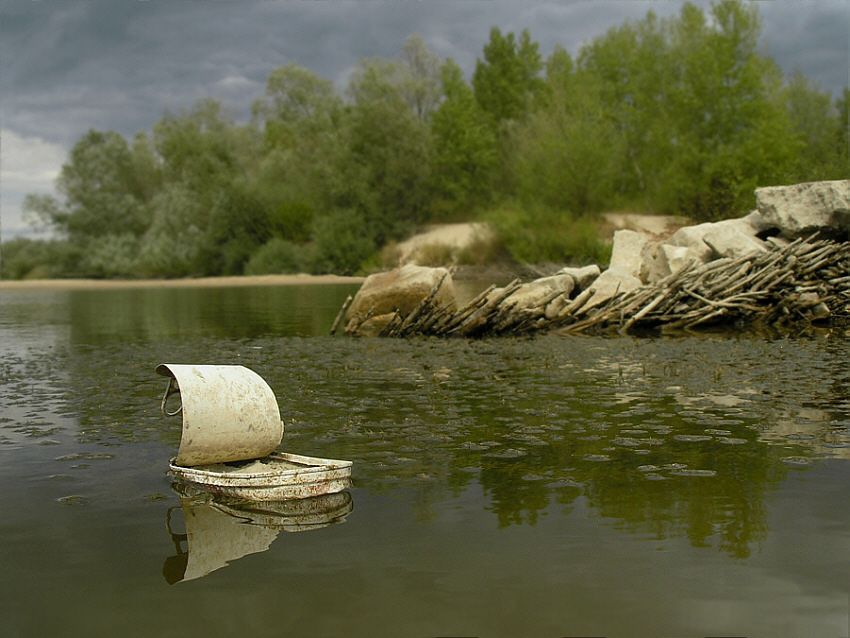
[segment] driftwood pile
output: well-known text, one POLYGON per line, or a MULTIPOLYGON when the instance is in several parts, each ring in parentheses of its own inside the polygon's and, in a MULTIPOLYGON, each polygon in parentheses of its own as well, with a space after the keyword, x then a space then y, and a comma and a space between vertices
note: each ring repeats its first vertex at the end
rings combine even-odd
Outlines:
MULTIPOLYGON (((433 300, 444 280, 445 274, 417 307, 404 317, 398 311, 381 331, 381 337, 404 337, 418 335, 472 337, 490 335, 519 334, 557 329, 573 333, 615 331, 623 333, 640 328, 687 329, 719 323, 777 326, 850 316, 850 243, 816 239, 816 235, 783 246, 771 244, 771 249, 734 258, 719 259, 705 264, 693 264, 655 283, 619 294, 599 306, 589 307, 587 303, 594 293, 592 285, 572 299, 567 299, 556 314, 551 312, 552 302, 564 293, 556 292, 530 308, 516 309, 510 298, 522 285, 518 278, 502 289, 491 286, 459 310, 435 306, 433 300)), ((346 333, 356 334, 360 325, 346 326, 346 333)), ((346 303, 334 327, 334 332, 345 311, 346 303)))

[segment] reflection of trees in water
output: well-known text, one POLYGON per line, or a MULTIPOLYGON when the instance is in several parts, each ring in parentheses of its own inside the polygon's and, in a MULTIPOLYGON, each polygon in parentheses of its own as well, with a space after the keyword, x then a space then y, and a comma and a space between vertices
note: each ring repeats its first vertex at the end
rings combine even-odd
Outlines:
POLYGON ((74 291, 70 293, 69 304, 72 343, 101 344, 124 341, 152 341, 164 339, 195 339, 199 337, 243 338, 265 335, 283 336, 327 334, 345 296, 357 286, 343 285, 240 286, 234 287, 139 288, 74 291))
POLYGON ((77 420, 81 442, 159 443, 177 449, 180 425, 159 415, 158 402, 163 386, 152 370, 160 361, 245 364, 265 378, 276 393, 286 427, 283 447, 289 451, 354 460, 354 486, 372 491, 413 493, 417 520, 428 524, 447 500, 468 497, 480 484, 486 504, 501 526, 535 524, 549 507, 573 508, 580 497, 599 516, 628 531, 658 538, 687 537, 694 546, 713 545, 735 557, 746 557, 767 534, 767 495, 788 473, 787 456, 814 458, 821 451, 808 441, 782 436, 778 442, 767 438, 777 414, 809 404, 846 429, 846 341, 825 347, 803 340, 782 343, 706 338, 671 340, 568 339, 553 337, 476 341, 241 337, 235 338, 211 335, 150 341, 143 337, 68 346, 51 365, 28 373, 42 376, 62 363, 64 406, 55 409, 77 420), (687 476, 692 470, 712 476, 687 476))

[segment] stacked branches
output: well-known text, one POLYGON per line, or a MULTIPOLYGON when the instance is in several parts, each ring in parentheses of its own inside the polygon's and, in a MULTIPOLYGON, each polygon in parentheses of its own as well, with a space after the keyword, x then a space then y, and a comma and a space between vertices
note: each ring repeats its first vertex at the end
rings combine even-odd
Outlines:
POLYGON ((810 322, 850 314, 850 244, 825 240, 814 241, 814 237, 799 239, 785 246, 732 259, 720 259, 697 267, 693 265, 650 286, 645 286, 615 297, 604 307, 585 314, 580 310, 565 322, 565 330, 571 332, 613 329, 625 333, 636 327, 675 329, 689 329, 704 325, 722 323, 741 323, 751 325, 789 325, 798 321, 810 322))
POLYGON ((404 318, 397 312, 381 333, 383 337, 404 337, 417 335, 470 337, 527 333, 555 329, 570 333, 617 331, 624 334, 635 329, 687 330, 720 323, 786 327, 800 321, 809 323, 833 317, 850 318, 850 243, 815 239, 817 235, 782 246, 771 244, 768 250, 739 257, 719 259, 707 264, 693 264, 655 283, 616 295, 602 305, 591 307, 587 304, 595 292, 592 285, 570 300, 561 292, 545 297, 535 306, 517 309, 511 297, 522 285, 518 278, 502 289, 491 286, 462 308, 453 311, 435 306, 432 301, 444 280, 439 281, 417 307, 404 318))

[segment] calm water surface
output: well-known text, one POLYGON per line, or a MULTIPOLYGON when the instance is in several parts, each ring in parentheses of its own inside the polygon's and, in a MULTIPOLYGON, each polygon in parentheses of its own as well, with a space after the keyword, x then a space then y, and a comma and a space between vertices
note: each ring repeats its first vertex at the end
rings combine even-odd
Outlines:
POLYGON ((493 340, 370 340, 327 337, 337 310, 356 286, 319 286, 77 291, 0 291, 0 566, 0 636, 195 636, 247 634, 253 636, 799 636, 837 638, 850 636, 850 337, 841 329, 792 338, 715 334, 663 339, 544 336, 493 340), (336 501, 257 508, 245 503, 218 501, 172 484, 167 467, 179 444, 180 423, 158 412, 164 380, 153 372, 158 362, 248 365, 274 388, 286 426, 284 450, 354 460, 354 488, 336 501))

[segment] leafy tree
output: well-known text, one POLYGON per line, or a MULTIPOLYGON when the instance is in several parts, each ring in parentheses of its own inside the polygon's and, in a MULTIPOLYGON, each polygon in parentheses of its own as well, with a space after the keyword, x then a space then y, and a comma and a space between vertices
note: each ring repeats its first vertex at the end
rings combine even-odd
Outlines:
POLYGON ((546 105, 529 115, 526 122, 512 131, 511 169, 515 177, 518 198, 529 203, 534 202, 577 215, 600 211, 611 203, 622 168, 626 145, 621 131, 606 113, 606 106, 601 96, 599 84, 593 77, 585 77, 568 82, 562 75, 554 78, 547 94, 546 105))
POLYGON ((271 71, 267 81, 266 95, 254 104, 254 115, 262 118, 266 127, 267 138, 274 142, 279 141, 278 129, 288 127, 292 133, 298 124, 314 125, 323 123, 327 125, 342 105, 341 100, 335 91, 332 82, 316 75, 306 68, 291 63, 271 71))
POLYGON ((356 201, 351 202, 358 210, 362 211, 371 234, 379 245, 402 236, 426 218, 432 153, 431 140, 427 124, 416 115, 402 92, 399 79, 404 77, 396 63, 381 59, 361 61, 352 79, 349 89, 353 102, 348 113, 347 131, 349 156, 346 161, 363 172, 353 175, 363 189, 356 201))
POLYGON ((499 155, 497 138, 487 120, 487 116, 476 100, 472 90, 466 82, 459 66, 450 58, 442 65, 441 80, 445 99, 431 116, 430 129, 433 140, 434 154, 432 181, 437 208, 450 214, 455 211, 461 215, 469 215, 471 209, 488 203, 493 188, 494 172, 498 165, 499 155))
POLYGON ((79 262, 81 258, 81 251, 68 240, 33 240, 26 238, 16 238, 2 243, 2 279, 23 279, 56 278, 73 276, 79 273, 79 262))
POLYGON ((206 272, 206 262, 208 255, 207 212, 203 203, 187 185, 180 182, 173 182, 164 186, 153 199, 151 207, 154 212, 151 225, 141 239, 137 264, 138 272, 143 275, 179 277, 198 275, 206 272))
POLYGON ((217 199, 219 190, 226 187, 231 180, 245 174, 259 153, 256 131, 253 127, 238 126, 217 100, 207 99, 199 101, 190 111, 182 110, 178 115, 168 112, 153 127, 154 144, 161 161, 166 181, 183 183, 208 203, 217 199))
POLYGON ((781 73, 772 61, 759 55, 757 48, 760 26, 756 6, 727 1, 712 5, 709 16, 693 4, 685 4, 678 17, 660 22, 651 12, 639 23, 626 22, 585 47, 579 55, 578 67, 601 81, 601 93, 612 120, 619 126, 626 143, 624 156, 628 161, 617 180, 623 197, 663 211, 680 212, 705 220, 736 214, 752 205, 752 190, 759 184, 774 183, 788 176, 794 151, 790 122, 781 98, 781 73))
POLYGON ((347 142, 345 134, 345 108, 341 97, 337 95, 331 82, 317 76, 305 68, 292 64, 276 69, 270 74, 265 97, 254 104, 255 125, 263 129, 265 146, 253 181, 253 190, 268 212, 273 233, 280 238, 299 243, 307 242, 315 216, 340 204, 350 205, 352 182, 347 179, 347 142))
MULTIPOLYGON (((616 193, 623 198, 644 201, 661 190, 666 166, 672 152, 672 145, 676 135, 670 130, 668 93, 671 83, 671 51, 664 32, 664 26, 650 10, 644 20, 637 22, 628 21, 612 29, 583 48, 580 52, 571 84, 560 90, 565 91, 581 90, 581 84, 590 83, 598 93, 607 117, 617 129, 625 147, 621 149, 623 162, 616 180, 616 193)), ((549 85, 558 83, 558 75, 548 74, 549 85)), ((565 64, 553 60, 550 64, 554 69, 565 64)))
POLYGON ((837 142, 839 159, 840 163, 839 168, 839 173, 845 178, 850 177, 850 88, 845 87, 841 97, 836 100, 836 107, 838 114, 839 129, 837 142))
POLYGON ((670 113, 675 131, 672 178, 669 187, 682 209, 698 218, 709 219, 736 214, 751 207, 754 187, 779 181, 788 175, 793 152, 793 137, 788 116, 780 100, 781 73, 773 61, 758 54, 757 48, 760 25, 756 7, 726 0, 712 6, 710 24, 701 10, 690 4, 684 5, 679 19, 671 25, 671 43, 674 83, 670 93, 670 113))
MULTIPOLYGON (((215 100, 202 100, 191 110, 175 115, 168 113, 154 125, 154 142, 162 163, 166 182, 174 185, 157 204, 168 214, 175 214, 174 203, 190 197, 195 201, 180 212, 178 218, 191 242, 172 263, 184 273, 188 267, 196 274, 214 275, 240 273, 252 250, 263 244, 270 236, 267 209, 257 198, 247 198, 245 185, 255 171, 261 147, 256 127, 238 126, 215 100)), ((174 234, 173 224, 162 219, 162 211, 156 210, 156 227, 150 236, 168 243, 161 229, 169 228, 166 234, 174 234)), ((159 268, 164 256, 145 242, 147 263, 159 268)))
POLYGON ((99 236, 96 240, 88 242, 86 249, 82 256, 81 267, 86 276, 100 278, 128 278, 136 274, 136 262, 140 246, 140 241, 137 235, 127 232, 99 236))
POLYGON ((207 260, 206 268, 207 274, 241 275, 252 253, 269 240, 273 234, 272 219, 260 200, 251 191, 245 183, 240 181, 232 184, 228 189, 222 191, 219 197, 210 210, 210 222, 206 249, 211 253, 207 260))
POLYGON ((34 195, 26 197, 24 210, 76 242, 84 242, 97 237, 127 233, 137 235, 144 231, 149 221, 149 211, 143 203, 147 194, 134 173, 134 157, 124 138, 119 133, 90 130, 74 146, 56 181, 56 189, 65 199, 62 203, 50 196, 34 195))
POLYGON ((375 253, 375 244, 362 213, 351 210, 338 210, 315 220, 314 238, 311 270, 315 273, 353 274, 359 271, 362 264, 375 253))
POLYGON ((254 275, 307 272, 310 268, 311 258, 311 251, 309 247, 286 240, 279 237, 274 237, 253 253, 245 268, 245 275, 254 275))
POLYGON ((403 45, 401 55, 401 69, 403 74, 400 84, 400 89, 403 96, 418 117, 426 120, 438 105, 442 96, 440 84, 441 74, 441 63, 438 55, 428 49, 423 39, 415 34, 408 37, 403 45))
POLYGON ((485 46, 483 52, 484 59, 477 61, 472 81, 475 96, 480 105, 492 118, 496 124, 522 117, 525 113, 531 98, 541 87, 542 83, 539 74, 543 67, 537 43, 532 41, 527 29, 523 31, 518 41, 513 33, 502 34, 498 27, 491 28, 489 41, 485 46))
POLYGON ((810 181, 826 179, 837 179, 847 175, 847 166, 842 162, 840 141, 841 129, 838 110, 829 95, 820 90, 816 83, 810 80, 797 71, 789 79, 785 88, 788 112, 790 116, 792 128, 799 141, 799 149, 794 155, 794 170, 793 179, 810 181))

